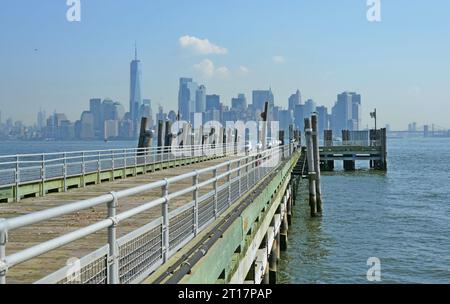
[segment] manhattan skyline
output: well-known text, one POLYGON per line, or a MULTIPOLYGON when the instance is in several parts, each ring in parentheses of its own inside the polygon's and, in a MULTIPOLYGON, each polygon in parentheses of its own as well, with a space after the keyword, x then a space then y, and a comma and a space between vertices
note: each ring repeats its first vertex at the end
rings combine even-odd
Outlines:
POLYGON ((2 6, 0 17, 4 43, 0 51, 0 61, 3 72, 0 76, 0 107, 3 116, 34 123, 39 109, 67 113, 69 119, 76 121, 91 97, 110 98, 125 105, 129 104, 129 62, 134 56, 134 42, 138 44, 141 69, 141 96, 152 100, 154 111, 160 103, 166 109, 177 109, 178 81, 180 77, 192 77, 207 87, 209 92, 218 93, 225 104, 231 105, 231 99, 239 93, 251 96, 252 90, 272 88, 276 104, 287 108, 289 95, 298 88, 306 100, 310 98, 330 109, 336 101, 336 92, 355 91, 363 94, 362 126, 372 125, 368 112, 378 108, 380 126, 388 123, 395 129, 402 129, 413 120, 424 124, 430 122, 449 127, 447 115, 450 111, 450 64, 447 59, 450 48, 450 23, 445 13, 450 6, 446 1, 433 1, 433 5, 403 0, 394 2, 382 1, 382 21, 374 24, 366 20, 366 1, 343 1, 338 4, 325 1, 287 1, 279 4, 274 1, 259 1, 216 3, 197 1, 194 7, 178 1, 117 1, 107 6, 98 1, 81 1, 81 22, 68 22, 65 15, 67 8, 65 2, 43 1, 27 4, 28 9, 24 10, 23 1, 6 1, 2 6))

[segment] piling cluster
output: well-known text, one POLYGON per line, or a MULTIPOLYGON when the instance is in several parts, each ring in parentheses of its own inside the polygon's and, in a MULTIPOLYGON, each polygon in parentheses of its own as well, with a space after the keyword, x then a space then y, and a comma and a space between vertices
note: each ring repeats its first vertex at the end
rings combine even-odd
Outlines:
POLYGON ((309 188, 309 199, 310 211, 312 218, 321 215, 322 211, 322 196, 320 180, 321 171, 320 170, 320 164, 319 143, 317 121, 317 114, 313 113, 310 118, 305 118, 304 122, 305 128, 306 147, 307 157, 308 174, 309 188))

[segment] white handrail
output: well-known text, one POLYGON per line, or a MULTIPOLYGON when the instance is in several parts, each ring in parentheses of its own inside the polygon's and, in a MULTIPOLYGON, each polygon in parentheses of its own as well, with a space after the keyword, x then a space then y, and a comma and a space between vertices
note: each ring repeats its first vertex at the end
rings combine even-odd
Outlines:
MULTIPOLYGON (((178 197, 197 190, 207 185, 213 184, 217 188, 217 181, 230 176, 234 173, 246 169, 244 175, 238 174, 239 178, 247 177, 255 170, 259 170, 262 165, 280 154, 284 156, 286 151, 292 154, 292 144, 283 146, 271 148, 267 150, 253 153, 209 167, 139 186, 60 206, 13 218, 0 220, 0 283, 5 283, 6 272, 9 268, 84 237, 106 228, 117 225, 122 221, 159 205, 168 204, 171 199, 178 197), (76 212, 106 203, 108 207, 108 214, 114 215, 90 225, 76 230, 7 256, 5 252, 6 240, 2 243, 2 236, 6 236, 9 231, 76 212), (197 182, 191 186, 186 187, 170 194, 166 191, 163 195, 141 205, 116 215, 115 211, 117 200, 157 188, 166 188, 168 186, 197 176, 197 182), (215 176, 198 184, 198 175, 212 171, 215 176), (226 172, 219 175, 215 173, 219 168, 227 167, 226 172), (235 164, 235 168, 230 167, 235 164)), ((164 222, 168 223, 169 214, 163 214, 164 222)), ((231 182, 229 178, 227 186, 231 188, 231 182)))

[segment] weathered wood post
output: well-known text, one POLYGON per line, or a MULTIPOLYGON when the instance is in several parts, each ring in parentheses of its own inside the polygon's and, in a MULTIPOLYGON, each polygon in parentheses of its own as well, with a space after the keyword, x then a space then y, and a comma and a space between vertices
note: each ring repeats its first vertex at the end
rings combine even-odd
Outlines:
POLYGON ((316 192, 317 208, 317 212, 320 213, 322 212, 321 182, 320 159, 319 146, 318 123, 318 119, 317 114, 313 113, 311 117, 312 131, 313 152, 314 156, 314 160, 315 182, 316 192))
MULTIPOLYGON (((348 171, 352 171, 355 170, 355 161, 353 160, 344 160, 343 162, 344 170, 348 171)), ((348 130, 342 130, 342 139, 343 145, 350 145, 350 131, 348 130)))
POLYGON ((301 138, 299 130, 294 130, 294 138, 296 146, 296 147, 300 147, 301 145, 301 138))
POLYGON ((381 170, 386 171, 387 169, 387 133, 386 128, 382 128, 380 131, 380 138, 381 148, 382 166, 381 170))
POLYGON ((237 155, 238 153, 238 130, 239 129, 235 128, 234 133, 234 154, 237 155))
POLYGON ((149 130, 147 130, 148 121, 148 117, 142 117, 141 121, 139 139, 138 143, 138 147, 139 163, 143 163, 142 162, 143 159, 145 163, 145 158, 148 151, 148 148, 151 147, 151 142, 153 135, 153 133, 149 130))
POLYGON ((293 204, 292 199, 293 201, 293 196, 292 179, 289 184, 289 186, 287 190, 288 191, 287 208, 287 221, 289 227, 292 223, 292 208, 293 204))
POLYGON ((158 120, 158 124, 157 131, 158 132, 157 137, 157 155, 158 153, 157 161, 161 161, 162 159, 161 155, 162 153, 162 148, 164 144, 164 140, 163 142, 164 136, 164 124, 163 120, 158 120))
MULTIPOLYGON (((284 146, 285 142, 284 139, 285 135, 283 134, 285 134, 284 130, 280 130, 278 135, 278 139, 280 142, 280 146, 284 146)), ((282 157, 283 160, 285 157, 284 152, 281 157, 282 157)))
POLYGON ((283 197, 283 203, 286 209, 284 213, 281 215, 281 219, 280 232, 279 231, 280 237, 280 250, 282 251, 286 251, 288 247, 288 220, 287 215, 288 197, 287 190, 285 194, 283 197))
POLYGON ((262 121, 261 119, 262 128, 260 141, 262 146, 261 150, 263 151, 266 150, 267 146, 267 138, 268 118, 268 107, 269 103, 265 101, 264 110, 261 114, 262 121))
POLYGON ((223 130, 222 136, 223 156, 226 156, 227 154, 227 131, 225 127, 223 130))
POLYGON ((165 149, 164 147, 164 152, 166 155, 167 161, 171 160, 170 159, 169 155, 170 153, 170 149, 172 141, 172 134, 171 132, 172 122, 168 120, 165 123, 165 136, 164 143, 165 149))
MULTIPOLYGON (((260 250, 264 250, 266 254, 264 256, 260 257, 262 263, 264 258, 267 259, 269 253, 267 252, 268 250, 268 232, 266 232, 262 241, 259 247, 260 250)), ((269 284, 269 267, 267 263, 266 266, 264 270, 264 275, 263 273, 261 284, 269 284)))
POLYGON ((277 241, 276 237, 273 241, 273 242, 269 256, 269 284, 276 284, 277 282, 277 261, 278 263, 277 251, 278 243, 277 245, 277 241))
MULTIPOLYGON (((333 145, 333 139, 332 130, 324 130, 324 147, 332 147, 333 145)), ((326 171, 333 171, 334 169, 334 160, 328 160, 324 162, 324 164, 323 169, 326 171)))
POLYGON ((314 159, 312 137, 312 132, 310 118, 304 118, 306 144, 307 160, 308 170, 309 192, 309 197, 310 213, 312 217, 316 217, 317 213, 316 186, 315 183, 314 159))
MULTIPOLYGON (((370 146, 376 146, 376 131, 375 129, 371 129, 369 132, 370 146)), ((375 168, 375 162, 374 160, 370 160, 369 163, 369 167, 371 168, 375 168)))

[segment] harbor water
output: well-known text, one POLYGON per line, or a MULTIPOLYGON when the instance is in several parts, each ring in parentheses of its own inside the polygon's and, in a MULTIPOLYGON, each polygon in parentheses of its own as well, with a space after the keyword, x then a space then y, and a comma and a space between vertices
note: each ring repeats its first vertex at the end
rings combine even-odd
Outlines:
MULTIPOLYGON (((450 283, 450 138, 427 138, 405 139, 389 139, 388 144, 388 172, 382 173, 362 169, 349 173, 338 171, 323 174, 322 183, 324 209, 322 218, 310 219, 306 191, 306 179, 299 189, 292 226, 289 229, 289 247, 287 252, 282 253, 279 278, 282 283, 368 283, 367 273, 373 264, 367 265, 368 259, 373 257, 379 259, 381 268, 381 283, 450 283)), ((367 162, 361 162, 362 167, 367 167, 367 162)))
MULTIPOLYGON (((289 229, 289 247, 287 252, 282 252, 279 268, 279 282, 284 283, 367 283, 368 259, 374 257, 381 261, 381 283, 450 283, 450 138, 405 138, 403 139, 389 139, 388 144, 388 172, 379 172, 367 170, 367 162, 357 163, 361 168, 354 172, 344 172, 339 169, 332 173, 324 173, 322 179, 324 210, 322 217, 310 219, 307 199, 306 180, 302 182, 294 209, 293 225, 289 229)), ((101 149, 128 148, 136 147, 136 141, 46 142, 3 141, 0 146, 0 155, 22 153, 31 153, 73 151, 101 149)))

